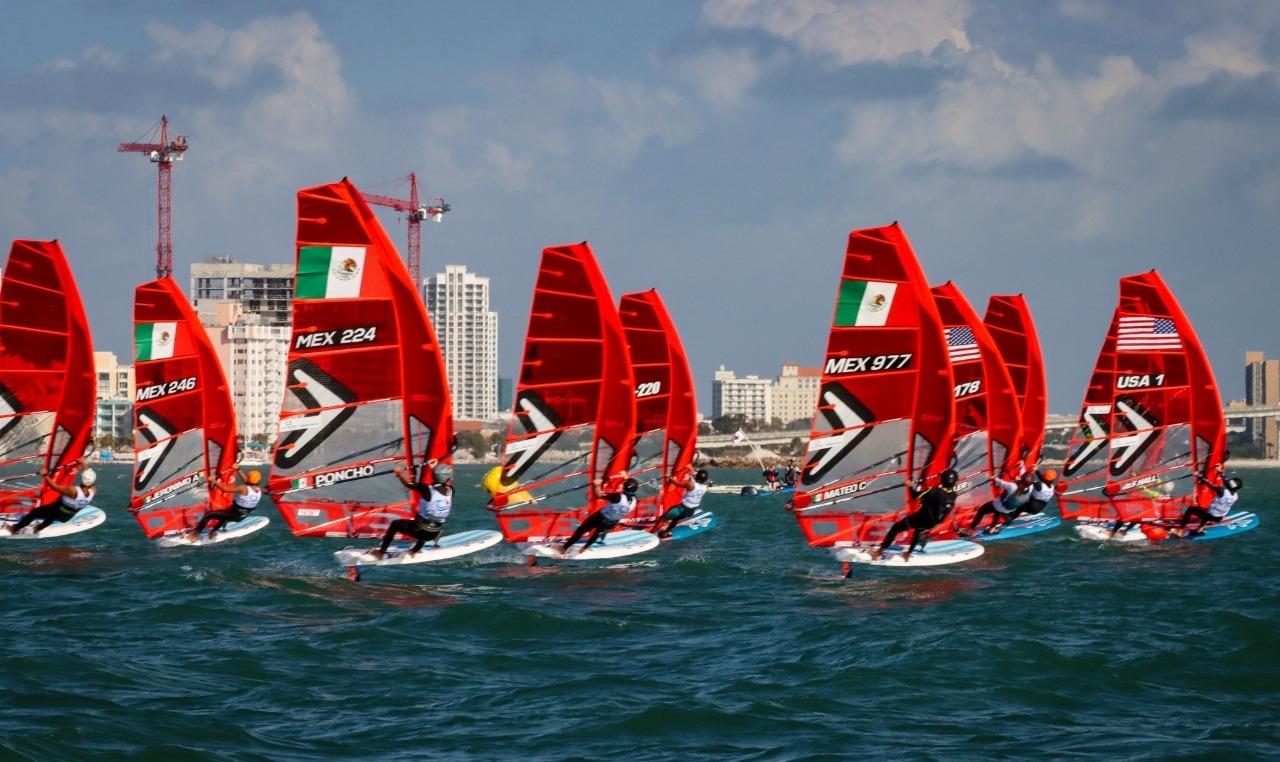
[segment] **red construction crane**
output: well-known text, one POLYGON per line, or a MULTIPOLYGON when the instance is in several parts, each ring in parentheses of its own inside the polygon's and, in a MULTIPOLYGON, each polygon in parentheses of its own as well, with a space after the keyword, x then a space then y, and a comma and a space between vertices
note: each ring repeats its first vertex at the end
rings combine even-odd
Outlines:
POLYGON ((402 183, 407 180, 410 186, 410 197, 407 201, 381 195, 362 193, 363 198, 369 203, 392 208, 408 214, 408 241, 407 256, 408 268, 416 290, 421 288, 420 275, 421 222, 425 219, 430 218, 437 222, 441 221, 443 214, 450 211, 451 207, 441 198, 436 198, 434 207, 419 203, 415 173, 410 174, 393 182, 402 183))
MULTIPOLYGON (((178 135, 171 143, 168 138, 167 117, 163 116, 158 124, 159 142, 137 142, 120 144, 118 150, 122 152, 137 152, 147 154, 152 162, 158 165, 159 175, 158 198, 158 213, 157 278, 164 278, 172 272, 171 215, 171 178, 172 162, 182 160, 184 152, 188 148, 186 136, 178 135)), ((144 138, 152 136, 157 132, 155 127, 144 138)))

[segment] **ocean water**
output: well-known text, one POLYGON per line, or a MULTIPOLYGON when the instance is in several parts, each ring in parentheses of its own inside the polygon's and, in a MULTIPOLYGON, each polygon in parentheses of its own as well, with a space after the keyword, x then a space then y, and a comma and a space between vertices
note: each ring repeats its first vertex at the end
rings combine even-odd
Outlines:
MULTIPOLYGON (((108 522, 95 530, 46 544, 1 542, 0 760, 720 760, 1259 759, 1280 757, 1280 471, 1239 470, 1247 485, 1239 505, 1262 515, 1259 529, 1221 541, 1129 548, 1084 543, 1065 527, 1020 540, 991 543, 985 556, 966 564, 898 572, 861 566, 846 580, 828 553, 808 547, 779 497, 707 496, 722 525, 709 533, 611 564, 528 566, 505 544, 455 562, 369 571, 353 584, 331 558, 347 542, 294 538, 264 500, 272 525, 242 542, 203 548, 159 549, 146 540, 126 511, 128 468, 107 465, 100 478, 108 522)), ((478 491, 481 467, 462 467, 451 530, 495 527, 478 491)), ((753 473, 720 471, 716 481, 747 482, 753 473)))

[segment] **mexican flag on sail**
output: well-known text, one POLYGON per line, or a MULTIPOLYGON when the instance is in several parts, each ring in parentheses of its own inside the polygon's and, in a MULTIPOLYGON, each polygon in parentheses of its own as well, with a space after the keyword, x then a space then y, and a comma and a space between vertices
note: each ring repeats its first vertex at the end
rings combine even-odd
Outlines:
POLYGON ((187 356, 193 354, 190 337, 185 334, 186 328, 180 328, 178 322, 160 322, 152 323, 140 322, 135 325, 135 357, 137 362, 142 362, 187 356))
POLYGON ((306 299, 352 298, 360 296, 365 274, 365 262, 366 248, 362 246, 301 246, 298 251, 295 298, 306 299))
POLYGON ((899 283, 844 279, 841 284, 837 301, 834 325, 838 327, 887 326, 911 325, 916 321, 908 288, 899 295, 898 290, 899 283))

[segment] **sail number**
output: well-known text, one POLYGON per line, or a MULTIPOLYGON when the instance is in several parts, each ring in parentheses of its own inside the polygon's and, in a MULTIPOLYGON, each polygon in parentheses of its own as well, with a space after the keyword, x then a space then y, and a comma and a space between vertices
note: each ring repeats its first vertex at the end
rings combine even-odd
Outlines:
POLYGON ((136 392, 136 401, 144 401, 158 398, 182 392, 194 390, 196 386, 196 377, 192 376, 183 379, 146 386, 136 392))
POLYGON ((371 326, 347 328, 341 330, 319 331, 295 334, 294 349, 313 348, 338 345, 352 345, 373 342, 376 338, 377 326, 371 326))
POLYGON ((977 379, 964 383, 955 386, 954 391, 954 397, 958 399, 979 393, 981 386, 981 380, 977 379))
POLYGON ((1162 386, 1165 374, 1148 374, 1144 375, 1121 375, 1116 377, 1116 388, 1121 389, 1129 389, 1162 386))
POLYGON ((659 394, 661 390, 661 381, 654 381, 640 384, 636 387, 635 397, 642 398, 659 394))
POLYGON ((829 358, 823 371, 828 375, 835 375, 886 370, 899 370, 907 367, 913 355, 909 353, 855 357, 829 358))

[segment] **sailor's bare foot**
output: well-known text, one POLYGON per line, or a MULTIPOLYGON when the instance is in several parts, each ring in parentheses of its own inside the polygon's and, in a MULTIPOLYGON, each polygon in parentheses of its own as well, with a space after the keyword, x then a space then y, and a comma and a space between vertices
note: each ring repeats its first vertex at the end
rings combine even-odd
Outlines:
POLYGON ((876 549, 869 551, 868 555, 872 561, 877 561, 881 559, 883 551, 879 549, 876 549))
POLYGON ((12 524, 7 523, 3 525, 4 532, 11 535, 16 533, 15 532, 12 524))
POLYGON ((385 557, 385 552, 380 549, 374 549, 369 551, 368 550, 368 555, 373 557, 379 560, 383 560, 385 557))
POLYGON ((217 534, 217 530, 211 530, 206 537, 207 540, 212 541, 214 540, 217 534))
POLYGON ((183 537, 185 541, 193 543, 197 541, 199 536, 197 532, 191 531, 186 533, 183 537))

